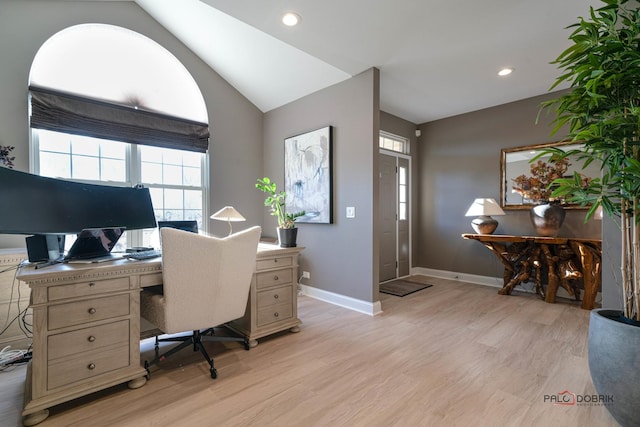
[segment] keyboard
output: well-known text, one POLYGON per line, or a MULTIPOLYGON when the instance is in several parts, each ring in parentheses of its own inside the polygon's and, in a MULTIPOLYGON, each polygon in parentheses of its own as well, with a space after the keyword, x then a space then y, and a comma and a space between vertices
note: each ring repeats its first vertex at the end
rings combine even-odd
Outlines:
POLYGON ((134 260, 144 260, 159 257, 163 254, 160 250, 144 250, 146 251, 133 252, 122 255, 126 258, 134 260))

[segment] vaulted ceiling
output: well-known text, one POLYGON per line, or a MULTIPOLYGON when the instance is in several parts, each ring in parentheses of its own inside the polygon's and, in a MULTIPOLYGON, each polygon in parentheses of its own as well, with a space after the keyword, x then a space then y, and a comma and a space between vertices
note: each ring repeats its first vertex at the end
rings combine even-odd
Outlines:
POLYGON ((134 0, 142 8, 170 31, 261 110, 266 112, 374 67, 380 68, 381 110, 419 124, 546 93, 560 72, 551 63, 568 45, 569 26, 581 16, 588 16, 590 4, 597 7, 603 2, 594 0, 543 0, 531 1, 497 0, 472 1, 456 0, 264 0, 257 1, 215 0, 134 0), (303 18, 296 27, 285 27, 280 18, 286 11, 294 11, 303 18), (514 68, 513 74, 499 78, 497 72, 504 67, 514 68))

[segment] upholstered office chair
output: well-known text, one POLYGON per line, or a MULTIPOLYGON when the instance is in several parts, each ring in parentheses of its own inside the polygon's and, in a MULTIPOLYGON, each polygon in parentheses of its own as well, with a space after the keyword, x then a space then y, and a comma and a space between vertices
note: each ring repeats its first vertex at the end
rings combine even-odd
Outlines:
POLYGON ((203 341, 237 341, 244 342, 245 350, 249 349, 247 338, 233 337, 213 336, 213 328, 243 316, 246 309, 252 275, 255 269, 257 246, 262 229, 256 226, 224 238, 209 237, 171 228, 161 228, 163 282, 162 289, 144 289, 141 294, 141 316, 155 325, 166 334, 175 334, 187 331, 193 331, 191 335, 179 337, 171 337, 160 339, 156 336, 155 357, 151 363, 145 363, 149 375, 149 366, 157 363, 182 349, 192 345, 194 351, 200 351, 209 364, 211 377, 216 379, 217 375, 213 360, 208 354, 203 345, 203 341), (164 341, 174 341, 182 343, 160 355, 158 343, 164 341))

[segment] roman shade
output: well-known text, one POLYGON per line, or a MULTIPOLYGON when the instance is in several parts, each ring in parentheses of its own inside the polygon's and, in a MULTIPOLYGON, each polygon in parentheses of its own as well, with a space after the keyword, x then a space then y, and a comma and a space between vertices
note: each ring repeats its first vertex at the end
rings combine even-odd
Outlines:
POLYGON ((31 127, 66 133, 76 134, 137 144, 201 152, 206 152, 208 148, 209 132, 207 124, 171 116, 137 107, 100 100, 40 87, 31 86, 29 90, 31 103, 31 127))

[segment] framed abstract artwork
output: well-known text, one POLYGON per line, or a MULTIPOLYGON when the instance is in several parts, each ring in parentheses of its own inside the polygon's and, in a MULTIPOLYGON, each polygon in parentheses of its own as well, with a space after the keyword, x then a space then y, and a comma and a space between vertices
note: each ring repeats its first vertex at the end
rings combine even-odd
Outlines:
POLYGON ((287 195, 286 204, 286 211, 290 213, 305 211, 305 215, 296 220, 300 223, 316 223, 329 224, 333 223, 332 170, 332 125, 285 139, 285 190, 287 195))

